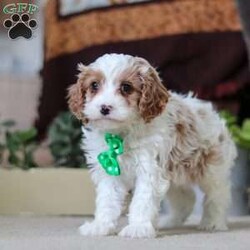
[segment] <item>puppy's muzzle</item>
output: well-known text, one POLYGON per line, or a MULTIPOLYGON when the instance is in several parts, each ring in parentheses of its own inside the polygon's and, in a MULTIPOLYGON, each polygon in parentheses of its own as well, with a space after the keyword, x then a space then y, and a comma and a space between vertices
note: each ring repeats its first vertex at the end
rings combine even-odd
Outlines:
POLYGON ((101 114, 105 116, 110 114, 111 111, 113 107, 109 105, 102 105, 100 111, 101 114))

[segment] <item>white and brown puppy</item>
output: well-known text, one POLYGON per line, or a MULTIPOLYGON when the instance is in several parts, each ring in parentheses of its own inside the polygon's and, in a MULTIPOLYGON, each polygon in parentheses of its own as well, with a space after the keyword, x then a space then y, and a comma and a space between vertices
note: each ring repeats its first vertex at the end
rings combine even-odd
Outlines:
POLYGON ((71 86, 69 90, 69 108, 83 122, 84 144, 83 148, 86 153, 97 195, 95 217, 94 221, 80 226, 81 235, 107 235, 116 233, 117 221, 121 214, 126 197, 129 191, 134 191, 128 214, 129 224, 118 234, 127 237, 155 237, 155 225, 160 203, 166 196, 171 204, 171 219, 169 223, 174 226, 179 225, 185 221, 192 211, 195 200, 192 184, 198 184, 205 194, 204 207, 200 228, 207 230, 227 230, 226 213, 230 200, 230 184, 229 175, 236 156, 236 150, 224 123, 213 108, 211 104, 195 98, 190 95, 184 96, 167 91, 164 87, 155 69, 145 59, 121 54, 106 54, 87 66, 79 65, 80 72, 77 83, 71 86), (108 149, 104 139, 105 132, 120 135, 124 140, 124 153, 118 157, 121 168, 121 176, 111 176, 106 173, 97 161, 98 154, 108 149))

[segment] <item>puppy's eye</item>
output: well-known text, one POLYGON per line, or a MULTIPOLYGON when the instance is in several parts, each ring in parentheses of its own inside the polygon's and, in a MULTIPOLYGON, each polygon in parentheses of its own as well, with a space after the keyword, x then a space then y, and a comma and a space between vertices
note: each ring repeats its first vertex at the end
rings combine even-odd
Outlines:
POLYGON ((91 90, 91 91, 95 92, 98 91, 99 87, 99 83, 95 81, 93 82, 92 82, 90 86, 91 90))
POLYGON ((123 82, 120 87, 120 90, 122 94, 126 94, 127 95, 132 93, 133 89, 133 87, 130 82, 123 82))

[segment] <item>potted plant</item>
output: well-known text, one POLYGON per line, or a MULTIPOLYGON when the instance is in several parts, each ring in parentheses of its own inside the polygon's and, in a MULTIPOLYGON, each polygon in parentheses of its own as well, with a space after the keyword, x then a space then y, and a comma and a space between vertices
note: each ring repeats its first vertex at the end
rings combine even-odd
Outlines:
POLYGON ((54 215, 86 215, 93 214, 94 208, 94 192, 80 145, 81 139, 81 124, 68 112, 60 114, 52 123, 49 129, 48 136, 48 146, 46 150, 53 156, 54 160, 52 166, 41 167, 36 159, 36 154, 42 148, 36 141, 36 130, 32 128, 25 130, 15 130, 15 123, 11 121, 0 122, 0 202, 0 214, 20 214, 24 213, 54 215))
POLYGON ((70 112, 62 112, 56 118, 50 126, 48 131, 49 147, 54 158, 56 166, 65 166, 75 168, 86 168, 86 161, 83 153, 81 149, 82 134, 80 121, 73 117, 70 112))

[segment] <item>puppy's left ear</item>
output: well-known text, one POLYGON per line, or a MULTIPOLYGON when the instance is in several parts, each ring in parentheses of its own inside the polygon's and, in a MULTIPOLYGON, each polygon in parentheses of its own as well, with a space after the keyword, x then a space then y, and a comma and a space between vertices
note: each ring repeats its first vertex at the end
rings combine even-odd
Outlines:
POLYGON ((165 108, 166 104, 168 101, 169 95, 166 89, 163 85, 155 69, 151 66, 149 66, 145 73, 141 73, 140 76, 142 83, 142 88, 141 97, 139 103, 139 111, 142 117, 147 124, 149 122, 157 116, 161 114, 165 108))

